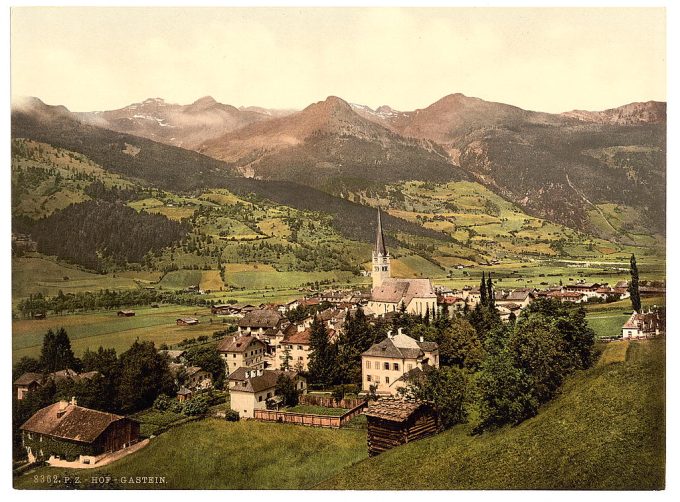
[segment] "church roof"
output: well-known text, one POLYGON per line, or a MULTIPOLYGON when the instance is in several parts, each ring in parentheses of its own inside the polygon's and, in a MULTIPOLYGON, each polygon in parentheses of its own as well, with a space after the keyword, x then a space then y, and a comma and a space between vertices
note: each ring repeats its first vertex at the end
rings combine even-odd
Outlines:
POLYGON ((375 250, 377 254, 385 256, 388 254, 386 248, 383 232, 381 218, 381 213, 378 207, 378 216, 376 238, 376 248, 375 250))
POLYGON ((371 295, 371 300, 375 302, 394 303, 399 303, 402 299, 407 307, 414 298, 437 298, 434 289, 429 279, 395 279, 389 278, 384 280, 381 285, 373 289, 371 295))

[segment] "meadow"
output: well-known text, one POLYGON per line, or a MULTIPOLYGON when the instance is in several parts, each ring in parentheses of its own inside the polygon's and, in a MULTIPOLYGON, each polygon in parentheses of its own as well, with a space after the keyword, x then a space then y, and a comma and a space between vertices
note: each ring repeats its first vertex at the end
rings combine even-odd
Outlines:
POLYGON ((152 440, 148 446, 111 465, 97 469, 64 472, 55 468, 40 468, 15 480, 15 489, 49 488, 45 484, 35 485, 34 475, 80 474, 85 481, 96 475, 108 475, 114 478, 134 476, 164 476, 167 483, 160 485, 126 485, 115 484, 114 488, 215 489, 308 489, 337 472, 367 457, 365 430, 336 430, 249 421, 235 422, 213 419, 207 419, 175 427, 152 440))
POLYGON ((622 356, 625 341, 606 344, 601 359, 604 363, 570 377, 559 396, 540 410, 537 416, 515 426, 476 436, 470 434, 473 423, 460 425, 436 436, 399 447, 347 469, 314 487, 324 489, 514 489, 662 490, 665 482, 665 339, 630 342, 622 356))
POLYGON ((162 343, 172 345, 186 338, 195 338, 202 335, 212 336, 213 332, 225 328, 221 318, 211 316, 209 309, 203 307, 168 305, 162 305, 158 308, 135 308, 135 317, 117 317, 117 311, 99 311, 88 313, 49 316, 45 319, 25 319, 13 321, 12 354, 14 362, 24 356, 39 357, 43 336, 50 329, 55 330, 63 327, 68 333, 75 356, 81 356, 86 349, 95 350, 100 346, 108 348, 115 348, 118 353, 125 351, 136 339, 153 341, 158 346, 162 343), (199 319, 199 324, 194 326, 176 326, 176 318, 191 316, 199 319))

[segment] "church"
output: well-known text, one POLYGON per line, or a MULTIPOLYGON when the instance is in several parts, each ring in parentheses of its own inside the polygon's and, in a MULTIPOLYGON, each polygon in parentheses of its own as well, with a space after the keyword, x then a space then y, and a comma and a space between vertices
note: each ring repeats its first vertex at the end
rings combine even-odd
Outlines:
POLYGON ((391 277, 390 262, 390 255, 386 248, 382 225, 380 209, 378 209, 378 218, 375 249, 372 254, 372 285, 371 296, 368 306, 368 311, 374 314, 379 315, 400 310, 403 303, 407 312, 411 314, 423 315, 435 312, 437 304, 437 298, 430 279, 399 279, 391 277))

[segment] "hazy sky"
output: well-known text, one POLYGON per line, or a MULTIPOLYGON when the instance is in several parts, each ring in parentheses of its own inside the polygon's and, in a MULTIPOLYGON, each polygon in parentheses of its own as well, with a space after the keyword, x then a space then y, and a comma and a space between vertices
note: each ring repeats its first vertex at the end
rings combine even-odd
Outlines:
POLYGON ((635 101, 666 100, 665 9, 500 9, 464 8, 436 9, 390 8, 358 9, 300 8, 13 8, 12 13, 12 95, 38 97, 50 104, 62 104, 75 111, 116 109, 149 97, 161 97, 171 102, 187 104, 206 94, 231 105, 256 105, 274 108, 300 108, 331 95, 373 107, 385 104, 403 110, 422 108, 442 97, 455 92, 541 111, 560 112, 576 108, 600 110, 635 101))

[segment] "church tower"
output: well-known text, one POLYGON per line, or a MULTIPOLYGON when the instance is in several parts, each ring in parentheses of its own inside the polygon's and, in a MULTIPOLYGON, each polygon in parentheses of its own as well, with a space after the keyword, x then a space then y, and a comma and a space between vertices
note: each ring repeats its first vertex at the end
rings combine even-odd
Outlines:
POLYGON ((373 288, 377 288, 381 286, 384 280, 390 278, 390 257, 385 245, 381 219, 381 213, 378 207, 378 220, 376 238, 376 245, 372 255, 373 268, 372 271, 372 278, 373 288))

